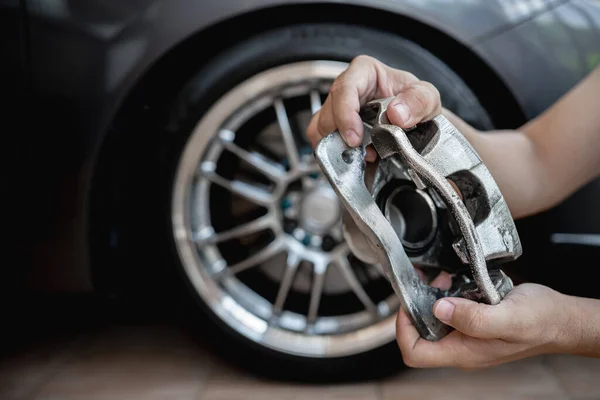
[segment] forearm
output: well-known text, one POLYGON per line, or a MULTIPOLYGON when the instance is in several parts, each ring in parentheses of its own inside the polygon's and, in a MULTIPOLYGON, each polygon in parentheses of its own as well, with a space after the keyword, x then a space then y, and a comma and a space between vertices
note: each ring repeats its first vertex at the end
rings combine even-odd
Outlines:
POLYGON ((479 132, 446 109, 442 112, 463 133, 480 155, 499 185, 514 218, 518 218, 541 212, 558 204, 578 189, 600 174, 600 108, 596 99, 600 89, 600 66, 540 116, 514 131, 499 131, 479 132))
POLYGON ((530 138, 537 150, 538 155, 546 173, 546 183, 550 189, 545 191, 543 201, 551 205, 558 203, 600 174, 600 106, 597 99, 600 92, 600 67, 597 68, 546 111, 538 117, 519 129, 530 138))

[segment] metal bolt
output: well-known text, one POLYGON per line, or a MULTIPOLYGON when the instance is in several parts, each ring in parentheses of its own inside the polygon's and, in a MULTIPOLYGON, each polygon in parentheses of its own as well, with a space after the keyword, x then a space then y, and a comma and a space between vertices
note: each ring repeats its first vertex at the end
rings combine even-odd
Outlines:
POLYGON ((308 246, 311 242, 311 235, 309 234, 305 234, 304 238, 302 239, 302 243, 306 246, 308 246))
POLYGON ((306 233, 301 228, 297 228, 293 230, 293 235, 297 240, 302 242, 304 239, 306 235, 306 233))
POLYGON ((290 199, 287 197, 286 197, 282 199, 280 205, 283 210, 287 209, 287 208, 291 207, 292 203, 290 199))
POLYGON ((323 239, 322 241, 321 248, 325 251, 330 251, 335 247, 337 243, 336 242, 330 235, 326 235, 323 239))
POLYGON ((323 240, 321 236, 315 235, 316 236, 312 236, 311 240, 311 244, 313 247, 317 247, 321 245, 323 240))

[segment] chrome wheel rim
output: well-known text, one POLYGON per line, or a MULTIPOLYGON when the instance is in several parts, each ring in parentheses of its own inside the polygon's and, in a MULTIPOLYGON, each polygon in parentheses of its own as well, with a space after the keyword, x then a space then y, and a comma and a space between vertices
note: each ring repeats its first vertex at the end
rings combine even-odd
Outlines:
POLYGON ((294 113, 294 122, 317 111, 333 80, 347 67, 346 63, 327 61, 307 61, 288 64, 265 71, 250 78, 232 89, 218 100, 202 117, 184 147, 174 180, 171 210, 175 244, 186 274, 198 294, 213 313, 235 331, 253 341, 274 350, 303 357, 338 357, 362 353, 393 341, 395 336, 395 313, 399 305, 397 300, 376 266, 357 265, 341 235, 341 205, 320 172, 298 129, 293 130, 288 105, 305 98, 306 109, 294 113), (238 222, 237 214, 224 218, 225 212, 216 212, 216 207, 231 203, 231 209, 242 208, 238 199, 264 210, 260 215, 225 228, 218 227, 222 218, 238 222), (275 156, 270 157, 240 143, 255 133, 242 134, 250 122, 270 112, 275 119, 257 134, 254 145, 269 146, 275 156), (334 313, 324 300, 346 299, 349 294, 363 308, 334 313), (244 181, 233 177, 236 173, 245 174, 251 169, 270 183, 244 181), (224 177, 221 170, 231 170, 228 159, 245 165, 232 175, 224 177), (267 284, 253 284, 242 275, 249 273, 264 277, 267 284), (300 312, 291 305, 295 299, 306 299, 307 312, 300 312), (230 198, 215 202, 214 197, 225 192, 231 194, 230 198), (264 294, 272 281, 277 287, 273 294, 264 294), (271 240, 247 239, 260 236, 267 231, 271 240), (299 271, 310 271, 310 279, 303 279, 299 271), (249 254, 238 255, 255 246, 257 250, 249 254), (376 297, 366 289, 377 289, 376 297), (251 244, 236 247, 238 242, 251 244))

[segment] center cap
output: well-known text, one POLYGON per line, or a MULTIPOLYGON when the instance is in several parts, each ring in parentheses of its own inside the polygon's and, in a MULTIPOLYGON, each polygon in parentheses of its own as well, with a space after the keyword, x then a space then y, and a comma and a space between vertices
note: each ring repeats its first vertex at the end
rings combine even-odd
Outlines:
POLYGON ((314 189, 304 196, 301 207, 300 216, 300 225, 306 230, 314 234, 323 234, 328 232, 331 227, 338 222, 340 216, 341 206, 335 192, 329 187, 319 187, 314 189))

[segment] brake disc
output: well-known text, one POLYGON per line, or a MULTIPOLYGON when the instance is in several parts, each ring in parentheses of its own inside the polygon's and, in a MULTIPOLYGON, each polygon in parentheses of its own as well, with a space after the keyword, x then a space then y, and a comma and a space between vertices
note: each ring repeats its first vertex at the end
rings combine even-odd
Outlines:
POLYGON ((520 239, 510 212, 494 179, 474 149, 461 133, 444 117, 440 115, 409 130, 390 124, 385 111, 393 98, 373 100, 360 110, 365 130, 362 146, 354 148, 347 147, 338 130, 323 138, 315 148, 316 160, 345 208, 344 235, 355 256, 363 261, 380 267, 422 337, 431 341, 439 340, 450 332, 451 328, 433 316, 433 305, 437 299, 450 296, 461 297, 493 305, 498 304, 514 286, 511 280, 498 266, 514 260, 522 254, 520 239), (437 271, 446 270, 453 274, 453 286, 447 291, 430 286, 419 277, 415 267, 437 271), (366 147, 372 144, 379 156, 377 163, 365 163, 366 147))

